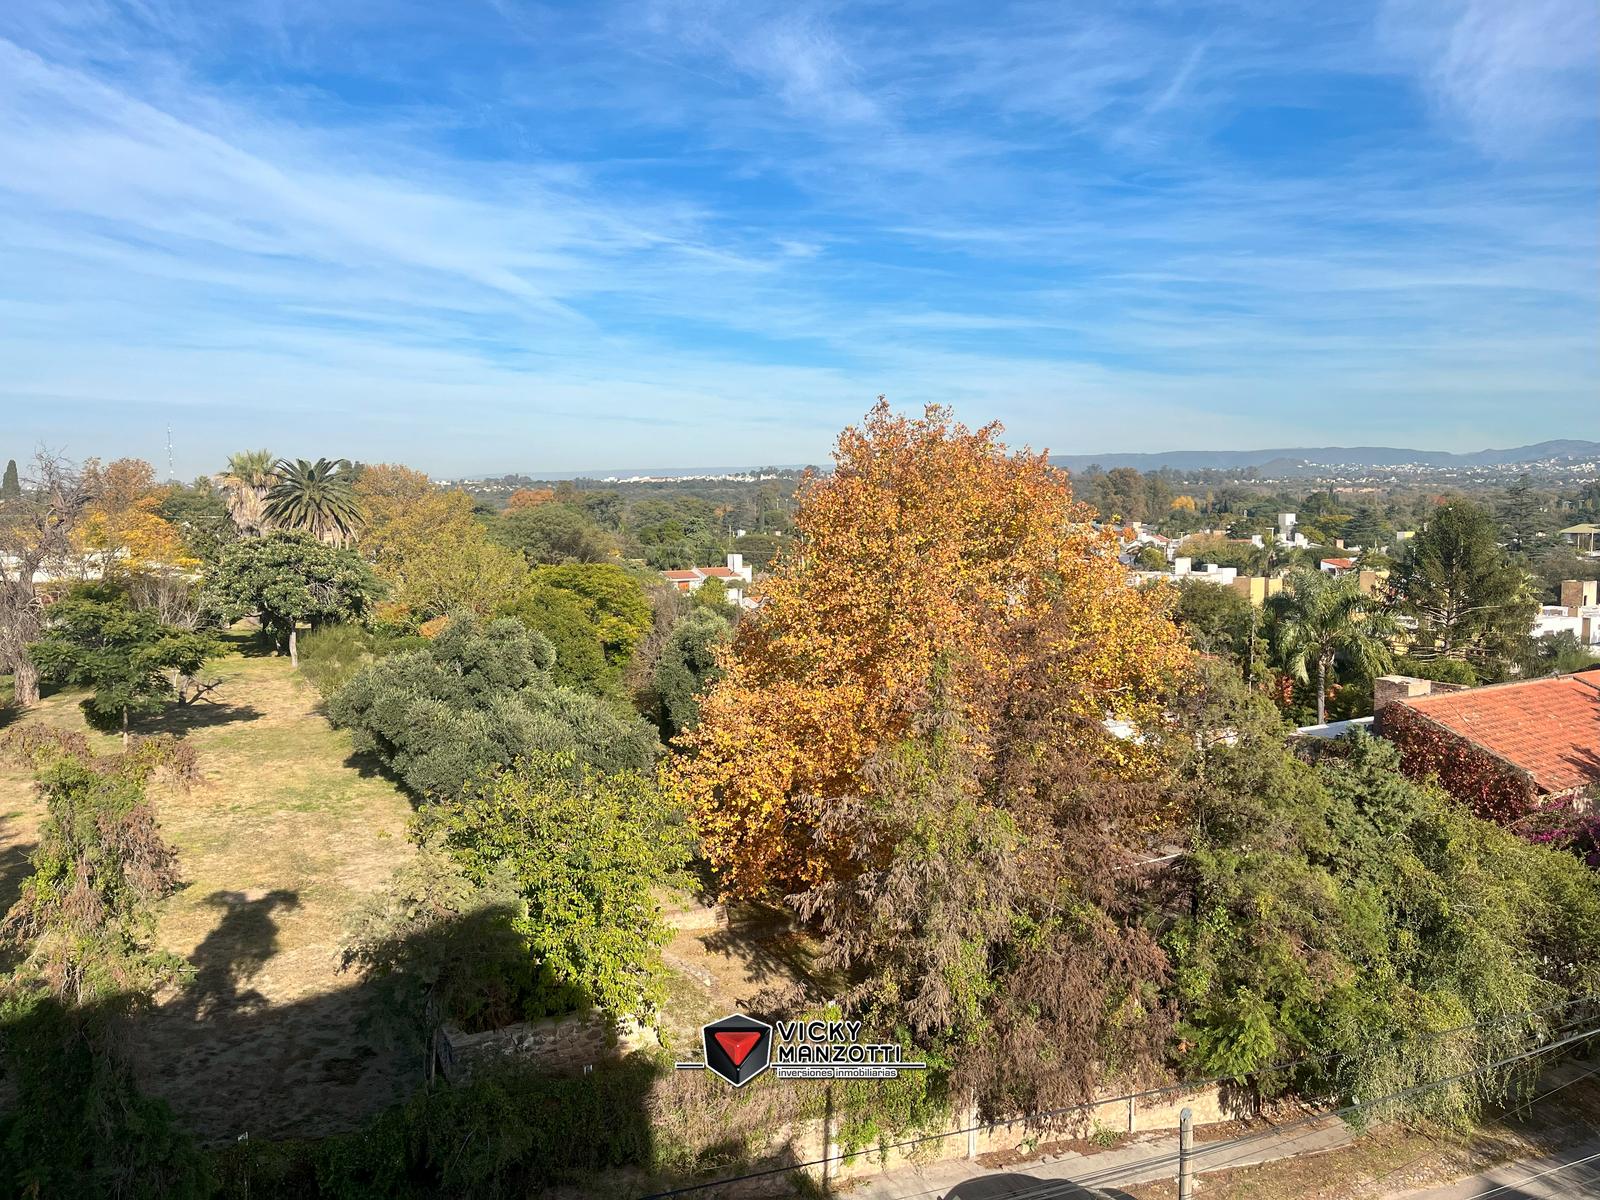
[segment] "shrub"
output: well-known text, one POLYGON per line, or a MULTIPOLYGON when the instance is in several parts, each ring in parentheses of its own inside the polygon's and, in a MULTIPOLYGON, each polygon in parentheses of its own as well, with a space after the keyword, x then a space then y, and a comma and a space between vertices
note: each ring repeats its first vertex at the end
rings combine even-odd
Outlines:
POLYGON ((345 686, 365 666, 388 655, 425 646, 426 638, 389 631, 372 630, 349 622, 324 626, 310 632, 300 639, 299 650, 302 671, 324 697, 331 696, 345 686))
POLYGON ((334 723, 352 730, 357 751, 377 755, 418 796, 444 798, 460 796, 467 783, 536 753, 571 753, 581 763, 609 770, 643 769, 651 763, 660 745, 653 729, 641 719, 621 716, 595 697, 557 686, 549 675, 554 657, 549 641, 514 619, 486 623, 460 613, 426 647, 396 654, 364 667, 328 704, 334 723))

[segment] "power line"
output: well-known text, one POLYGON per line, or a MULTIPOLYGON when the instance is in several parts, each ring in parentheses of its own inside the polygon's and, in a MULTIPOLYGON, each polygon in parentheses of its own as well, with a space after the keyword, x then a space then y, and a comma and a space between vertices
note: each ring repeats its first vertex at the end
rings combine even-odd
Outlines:
MULTIPOLYGON (((1518 1108, 1530 1108, 1573 1085, 1600 1073, 1600 1067, 1585 1072, 1530 1099, 1519 1103, 1518 1108)), ((1424 1154, 1399 1165, 1370 1180, 1363 1181, 1363 1186, 1381 1181, 1406 1170, 1422 1161, 1428 1155, 1424 1154)))
MULTIPOLYGON (((1235 1148, 1256 1140, 1276 1137, 1287 1131, 1331 1118, 1342 1118, 1371 1107, 1410 1096, 1549 1053, 1600 1034, 1600 1025, 1546 1046, 1523 1052, 1456 1075, 1416 1085, 1367 1100, 1358 1100, 1348 1105, 1304 1117, 1280 1126, 1227 1141, 1208 1144, 1194 1153, 1196 1159, 1215 1155, 1226 1148, 1235 1148)), ((1141 1168, 1176 1167, 1177 1155, 1173 1153, 1139 1164, 1141 1168)), ((1099 1177, 1092 1176, 1073 1181, 1093 1186, 1099 1177)), ((1289 1141, 1291 1145, 1316 1131, 1311 1131, 1289 1141)))
MULTIPOLYGON (((1138 1100, 1179 1091, 1187 1091, 1238 1079, 1238 1074, 1177 1083, 1159 1088, 1105 1098, 1033 1114, 1021 1119, 1035 1121, 1108 1105, 1138 1100)), ((859 1151, 826 1156, 806 1162, 766 1169, 649 1194, 644 1200, 662 1200, 732 1183, 784 1174, 821 1166, 855 1156, 859 1151)), ((1427 1041, 1483 1026, 1524 1019, 1589 1001, 1589 997, 1577 997, 1562 1002, 1423 1034, 1427 1041)), ((991 1121, 935 1134, 924 1135, 878 1147, 880 1152, 911 1147, 983 1130, 1004 1122, 991 1121)), ((1337 1051, 1307 1059, 1299 1059, 1270 1066, 1247 1074, 1263 1075, 1337 1057, 1352 1057, 1358 1050, 1388 1040, 1380 1036, 1347 1051, 1337 1051)), ((1474 1075, 1517 1059, 1501 1061, 1467 1074, 1474 1075)), ((1425 1086, 1429 1087, 1455 1081, 1448 1078, 1425 1086)), ((1368 1103, 1374 1103, 1406 1094, 1397 1093, 1368 1103)), ((1201 1152, 1208 1153, 1216 1147, 1231 1143, 1216 1143, 1201 1152)), ((1342 1111, 1355 1111, 1364 1105, 1359 1104, 1342 1111)), ((1337 1112, 1311 1118, 1317 1121, 1337 1112)), ((1293 1128, 1306 1122, 1302 1121, 1282 1128, 1293 1128)), ((1564 1043, 1534 1052, 1543 1053, 1564 1043)), ((1275 1135, 1281 1129, 1275 1128, 1268 1135, 1275 1135)))
POLYGON ((1508 1190, 1514 1187, 1519 1188, 1525 1184, 1587 1163, 1600 1158, 1600 1153, 1595 1153, 1579 1159, 1566 1162, 1550 1169, 1528 1177, 1510 1184, 1501 1185, 1487 1192, 1480 1193, 1470 1200, 1485 1200, 1489 1197, 1508 1190))

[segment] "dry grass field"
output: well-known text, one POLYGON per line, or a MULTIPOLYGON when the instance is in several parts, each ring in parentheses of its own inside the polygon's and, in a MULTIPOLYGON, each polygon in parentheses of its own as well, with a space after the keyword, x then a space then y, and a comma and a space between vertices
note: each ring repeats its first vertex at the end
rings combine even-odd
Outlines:
MULTIPOLYGON (((371 1011, 367 992, 337 966, 348 916, 413 852, 406 835, 413 803, 395 783, 352 754, 348 735, 331 727, 319 711, 319 693, 282 658, 259 655, 240 637, 209 670, 223 681, 208 702, 137 724, 135 733, 175 733, 194 745, 203 782, 185 790, 158 776, 150 792, 162 829, 179 850, 183 887, 159 906, 158 941, 194 965, 193 985, 166 995, 132 1027, 130 1047, 146 1089, 168 1100, 184 1123, 210 1141, 308 1136, 349 1129, 418 1086, 423 1064, 365 1027, 371 1011)), ((662 1032, 674 1050, 693 1051, 701 1023, 748 1004, 765 991, 815 977, 815 947, 777 912, 751 908, 711 928, 679 929, 666 953, 671 978, 662 1032)), ((26 770, 0 762, 0 901, 8 907, 27 869, 42 810, 26 770)), ((18 719, 83 731, 102 754, 118 750, 117 738, 88 732, 78 706, 80 693, 58 692, 18 719)), ((690 905, 687 897, 667 896, 670 910, 690 905)))
MULTIPOLYGON (((187 1125, 209 1138, 284 1136, 347 1128, 405 1093, 419 1069, 362 1033, 366 994, 337 969, 345 919, 361 897, 379 888, 412 850, 405 834, 413 806, 396 785, 351 757, 349 741, 317 712, 318 695, 282 658, 254 656, 242 640, 211 668, 223 681, 212 703, 174 710, 135 728, 138 733, 171 732, 195 746, 203 781, 185 791, 157 777, 150 792, 165 835, 179 848, 183 887, 159 907, 158 942, 193 963, 197 978, 183 993, 160 996, 154 1011, 138 1019, 129 1036, 146 1088, 168 1100, 187 1125)), ((42 809, 25 771, 0 764, 0 889, 8 903, 26 870, 42 809)), ((54 694, 20 719, 86 731, 74 692, 54 694)), ((98 750, 115 751, 117 739, 90 734, 98 750)))

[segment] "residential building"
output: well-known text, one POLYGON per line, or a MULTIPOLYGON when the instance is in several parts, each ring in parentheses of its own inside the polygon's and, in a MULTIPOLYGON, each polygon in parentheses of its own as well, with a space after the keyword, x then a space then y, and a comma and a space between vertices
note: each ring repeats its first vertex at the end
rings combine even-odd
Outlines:
POLYGON ((1374 687, 1374 730, 1398 745, 1404 772, 1415 778, 1437 777, 1440 784, 1484 817, 1510 822, 1533 809, 1554 805, 1587 806, 1600 782, 1600 670, 1480 687, 1447 684, 1401 676, 1380 676, 1374 687))
POLYGON ((1559 531, 1559 535, 1577 548, 1580 553, 1600 554, 1600 524, 1590 523, 1580 523, 1559 531))
POLYGON ((694 592, 708 579, 718 579, 726 586, 730 602, 743 606, 747 589, 753 580, 753 568, 744 563, 741 553, 729 553, 726 559, 726 565, 721 567, 696 567, 685 569, 664 571, 663 576, 681 592, 694 592))

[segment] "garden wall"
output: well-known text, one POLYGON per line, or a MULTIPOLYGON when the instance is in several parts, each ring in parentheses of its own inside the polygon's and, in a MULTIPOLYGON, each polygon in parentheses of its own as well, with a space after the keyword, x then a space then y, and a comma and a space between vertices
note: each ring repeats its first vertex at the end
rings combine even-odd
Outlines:
POLYGON ((660 1046, 654 1029, 630 1018, 614 1021, 597 1010, 511 1025, 480 1033, 468 1034, 447 1023, 438 1030, 434 1044, 441 1073, 452 1083, 465 1081, 477 1067, 510 1058, 552 1074, 576 1074, 596 1064, 618 1060, 630 1052, 660 1046))

